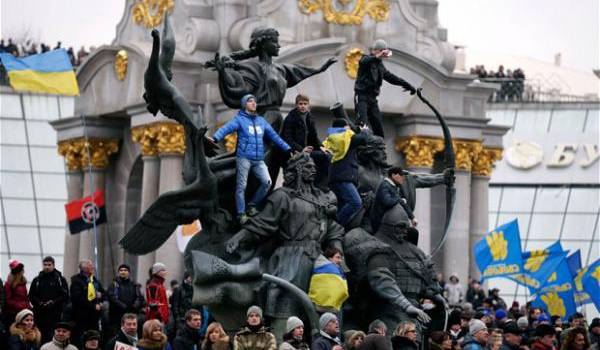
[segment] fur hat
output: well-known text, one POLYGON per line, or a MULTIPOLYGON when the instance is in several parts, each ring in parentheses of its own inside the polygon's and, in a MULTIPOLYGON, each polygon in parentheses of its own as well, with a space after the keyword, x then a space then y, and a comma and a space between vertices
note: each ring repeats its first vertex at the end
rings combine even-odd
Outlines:
POLYGON ((165 264, 158 262, 156 262, 152 267, 152 275, 154 275, 162 271, 166 271, 166 269, 167 269, 165 264))
POLYGON ((301 326, 303 327, 304 326, 303 322, 299 318, 295 316, 292 316, 288 318, 286 325, 286 333, 290 333, 291 332, 296 328, 301 326))
POLYGON ((258 306, 254 305, 250 307, 249 307, 247 311, 246 316, 249 317, 251 313, 255 313, 258 314, 262 321, 263 316, 263 312, 261 308, 258 306))
POLYGON ((34 315, 32 311, 28 309, 24 309, 22 310, 16 314, 15 319, 15 323, 18 324, 22 323, 23 320, 29 315, 33 316, 34 315))
POLYGON ((319 323, 320 330, 324 330, 327 324, 332 321, 337 320, 337 316, 332 313, 327 312, 320 316, 319 323))

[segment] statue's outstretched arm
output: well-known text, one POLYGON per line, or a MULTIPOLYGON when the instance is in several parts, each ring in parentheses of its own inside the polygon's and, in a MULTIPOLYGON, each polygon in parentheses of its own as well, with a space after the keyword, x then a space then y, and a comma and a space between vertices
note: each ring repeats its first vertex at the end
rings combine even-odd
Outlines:
POLYGON ((308 78, 312 76, 323 72, 329 68, 333 64, 338 60, 335 58, 329 58, 320 68, 313 68, 297 64, 283 64, 285 72, 288 88, 296 85, 303 80, 308 78))

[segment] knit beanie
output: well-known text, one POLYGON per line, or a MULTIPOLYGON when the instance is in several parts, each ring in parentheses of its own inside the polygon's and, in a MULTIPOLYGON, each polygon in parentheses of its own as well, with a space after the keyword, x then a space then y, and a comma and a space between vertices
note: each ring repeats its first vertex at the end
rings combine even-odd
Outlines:
POLYGON ((500 320, 508 316, 505 310, 503 309, 497 309, 495 313, 495 318, 498 320, 500 320))
POLYGON ((262 321, 263 316, 263 312, 261 308, 258 306, 254 305, 250 307, 249 307, 247 311, 246 316, 249 317, 251 313, 255 313, 258 314, 262 321))
POLYGON ((292 316, 288 318, 286 326, 286 333, 290 333, 291 332, 296 328, 301 326, 303 327, 304 326, 303 322, 299 318, 295 316, 292 316))
POLYGON ((83 339, 84 343, 90 340, 100 340, 101 338, 101 336, 99 332, 95 330, 88 330, 83 333, 83 339))
POLYGON ((337 316, 332 313, 326 312, 321 316, 319 320, 319 324, 320 330, 324 330, 327 324, 332 321, 337 320, 337 316))
POLYGON ((517 325, 521 328, 528 328, 529 326, 529 322, 526 316, 521 316, 523 317, 518 318, 517 323, 517 325))
POLYGON ((27 309, 24 309, 22 310, 16 314, 15 318, 15 322, 16 324, 20 324, 28 315, 32 315, 33 317, 33 313, 31 310, 27 309))
POLYGON ((469 334, 472 336, 474 336, 477 332, 488 329, 487 328, 487 326, 482 321, 477 319, 473 319, 470 324, 469 327, 469 334))
POLYGON ((248 100, 252 98, 253 99, 256 101, 256 97, 254 95, 250 94, 247 94, 243 96, 241 100, 241 108, 243 109, 245 108, 248 101, 248 100))
POLYGON ((347 120, 346 120, 342 118, 337 118, 333 120, 332 125, 333 128, 339 128, 347 126, 348 124, 347 120))
POLYGON ((120 264, 117 271, 123 268, 127 269, 130 273, 131 271, 131 269, 129 265, 125 264, 121 264, 121 266, 120 264))
POLYGON ((161 271, 166 271, 166 265, 162 263, 158 262, 156 262, 152 267, 152 275, 154 275, 160 272, 161 271))

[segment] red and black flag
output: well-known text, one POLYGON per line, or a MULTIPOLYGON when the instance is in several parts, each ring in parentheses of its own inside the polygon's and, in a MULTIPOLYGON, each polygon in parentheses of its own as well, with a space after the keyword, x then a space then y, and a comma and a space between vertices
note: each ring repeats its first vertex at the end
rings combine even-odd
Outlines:
POLYGON ((95 219, 95 224, 97 225, 107 222, 107 217, 105 207, 104 192, 98 189, 94 194, 78 200, 73 201, 65 205, 66 212, 69 223, 69 227, 71 234, 76 234, 84 230, 93 228, 95 219))

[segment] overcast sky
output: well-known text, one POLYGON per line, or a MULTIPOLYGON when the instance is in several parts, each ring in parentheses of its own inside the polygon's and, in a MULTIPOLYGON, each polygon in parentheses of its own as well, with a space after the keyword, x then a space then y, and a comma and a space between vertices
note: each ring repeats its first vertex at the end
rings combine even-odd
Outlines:
MULTIPOLYGON (((599 25, 600 9, 599 0, 439 0, 439 17, 441 25, 448 29, 449 39, 452 43, 463 45, 469 50, 490 53, 501 53, 534 58, 552 63, 555 52, 561 52, 564 66, 586 71, 600 67, 600 30, 599 25)), ((125 0, 1 0, 1 33, 3 38, 29 33, 32 38, 54 45, 59 39, 67 46, 97 46, 110 43, 115 35, 115 28, 121 17, 125 0)))

